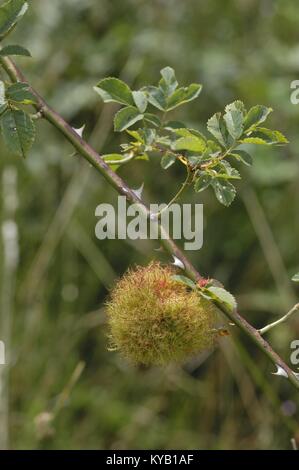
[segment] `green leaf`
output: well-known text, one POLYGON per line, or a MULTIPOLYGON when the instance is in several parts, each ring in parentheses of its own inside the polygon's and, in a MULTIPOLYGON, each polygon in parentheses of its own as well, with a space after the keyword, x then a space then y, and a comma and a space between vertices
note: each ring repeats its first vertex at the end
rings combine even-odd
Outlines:
POLYGON ((190 279, 187 277, 183 275, 174 275, 170 277, 175 281, 183 284, 194 290, 196 288, 196 284, 190 279))
POLYGON ((151 146, 154 142, 156 138, 157 134, 155 129, 145 128, 142 130, 141 131, 144 139, 144 143, 148 146, 151 146))
POLYGON ((148 86, 142 89, 144 90, 147 96, 149 103, 153 106, 162 111, 166 111, 166 101, 165 96, 163 92, 164 91, 159 88, 154 86, 148 86))
POLYGON ((178 130, 176 129, 181 129, 186 127, 185 124, 179 121, 168 121, 164 126, 165 129, 170 131, 172 132, 178 130))
POLYGON ((249 111, 245 117, 244 122, 244 130, 246 131, 254 129, 257 126, 261 123, 265 121, 271 112, 273 111, 272 108, 269 108, 262 105, 257 105, 253 107, 249 110, 249 111))
POLYGON ((225 126, 220 112, 217 112, 219 113, 215 113, 208 121, 207 124, 207 128, 210 133, 215 137, 222 146, 226 147, 227 143, 227 139, 225 126))
POLYGON ((198 84, 192 84, 187 87, 183 87, 176 90, 167 100, 167 111, 173 110, 174 109, 179 106, 191 101, 197 98, 199 95, 202 89, 202 85, 198 84))
POLYGON ((33 104, 37 102, 36 98, 30 90, 30 86, 26 83, 19 82, 9 86, 6 92, 6 96, 9 101, 12 101, 24 104, 33 104))
POLYGON ((122 154, 105 154, 107 155, 102 155, 102 157, 107 164, 109 164, 109 165, 113 171, 117 170, 122 164, 131 159, 129 156, 129 158, 122 154))
POLYGON ((243 133, 243 123, 245 111, 244 104, 240 101, 236 101, 226 106, 225 111, 223 118, 226 124, 227 129, 229 133, 234 140, 238 139, 243 133))
POLYGON ((3 47, 0 51, 0 56, 24 56, 31 57, 31 53, 25 48, 21 46, 17 45, 10 45, 3 47))
POLYGON ((146 143, 145 142, 144 139, 140 133, 139 131, 133 130, 127 130, 126 132, 137 141, 141 143, 142 144, 146 143))
POLYGON ((248 166, 251 166, 252 164, 252 157, 246 152, 242 150, 234 150, 233 153, 232 153, 227 156, 235 158, 238 161, 248 166))
POLYGON ((218 165, 213 168, 219 171, 219 172, 216 177, 218 178, 231 179, 241 179, 240 174, 236 169, 232 167, 228 161, 223 160, 218 163, 218 165))
POLYGON ((210 185, 212 181, 212 177, 210 175, 203 173, 196 179, 195 183, 194 188, 196 192, 201 192, 205 190, 210 185))
POLYGON ((211 183, 215 192, 215 194, 217 198, 220 203, 226 206, 230 205, 234 199, 236 194, 236 190, 234 186, 228 181, 227 180, 223 180, 213 179, 212 183, 211 183))
POLYGON ((284 135, 280 132, 278 131, 274 131, 266 128, 256 127, 256 129, 250 134, 250 138, 259 138, 263 140, 268 144, 270 145, 275 144, 284 144, 288 143, 288 141, 284 135))
POLYGON ((132 94, 135 104, 140 112, 140 113, 144 113, 147 107, 147 105, 148 103, 146 94, 142 91, 133 91, 132 94))
POLYGON ((206 158, 210 157, 209 158, 214 156, 215 157, 221 154, 221 149, 220 145, 213 140, 207 140, 207 148, 204 157, 206 158))
POLYGON ((247 137, 240 140, 238 141, 241 143, 251 144, 262 145, 269 145, 269 143, 265 140, 261 138, 255 137, 247 137))
POLYGON ((162 111, 169 111, 181 105, 197 98, 202 88, 202 86, 198 84, 192 84, 187 87, 183 87, 178 89, 172 93, 169 97, 164 88, 152 86, 145 87, 143 90, 147 93, 148 100, 153 106, 162 111))
POLYGON ((175 91, 178 86, 178 82, 177 82, 174 70, 170 67, 166 67, 161 70, 161 72, 162 78, 159 83, 159 87, 163 90, 164 94, 168 97, 169 96, 175 91))
POLYGON ((161 126, 161 122, 159 118, 159 117, 154 114, 149 113, 145 113, 144 115, 144 119, 148 122, 156 127, 160 127, 161 126))
POLYGON ((176 156, 171 154, 167 154, 163 156, 161 160, 161 165, 163 169, 167 169, 174 164, 176 160, 176 156))
POLYGON ((158 135, 156 138, 156 142, 157 144, 161 144, 163 146, 171 148, 171 147, 173 143, 169 136, 158 135))
POLYGON ((211 298, 217 301, 221 304, 225 304, 225 306, 229 308, 232 313, 237 307, 237 304, 235 299, 233 295, 231 293, 224 289, 220 287, 216 287, 212 286, 213 287, 209 287, 204 291, 207 292, 207 291, 211 294, 211 298))
POLYGON ((116 102, 120 104, 129 105, 135 105, 132 93, 129 87, 126 83, 119 79, 111 77, 101 80, 93 89, 100 95, 104 102, 116 102))
MULTIPOLYGON (((274 143, 281 144, 288 144, 289 142, 287 138, 279 131, 275 130, 276 131, 272 131, 272 133, 274 137, 275 140, 276 138, 276 142, 274 143)), ((257 128, 259 129, 259 131, 260 133, 262 129, 261 128, 257 128)), ((263 129, 263 132, 265 132, 265 129, 263 129)), ((268 129, 267 130, 268 132, 268 129)))
POLYGON ((6 111, 1 117, 1 127, 3 135, 4 140, 6 144, 11 151, 24 157, 25 157, 32 145, 34 141, 35 137, 35 127, 33 122, 29 115, 20 109, 15 109, 13 108, 6 111))
POLYGON ((17 23, 22 17, 26 12, 28 8, 28 4, 27 1, 21 0, 10 0, 0 6, 0 41, 15 27, 17 23))
POLYGON ((143 114, 139 114, 141 113, 134 107, 130 106, 125 108, 124 108, 117 112, 114 118, 114 130, 118 132, 120 132, 128 128, 138 121, 142 120, 143 118, 143 114))
POLYGON ((179 128, 171 129, 171 132, 181 137, 189 137, 193 138, 194 136, 205 142, 206 142, 206 140, 205 136, 198 131, 198 130, 186 128, 187 127, 181 127, 179 128))
POLYGON ((299 273, 295 274, 292 278, 292 281, 297 282, 299 282, 299 273))
POLYGON ((196 136, 192 136, 190 137, 182 137, 178 139, 175 143, 174 148, 175 146, 175 150, 187 150, 189 151, 203 153, 206 147, 206 143, 203 139, 196 136))
POLYGON ((224 173, 218 173, 217 175, 217 179, 222 180, 240 180, 241 178, 240 174, 237 170, 233 169, 234 170, 230 173, 232 174, 224 173))

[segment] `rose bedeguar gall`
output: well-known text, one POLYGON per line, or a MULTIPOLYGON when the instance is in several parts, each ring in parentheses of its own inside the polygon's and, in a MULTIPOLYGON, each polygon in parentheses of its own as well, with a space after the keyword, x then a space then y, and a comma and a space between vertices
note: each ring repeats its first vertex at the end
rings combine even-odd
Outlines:
POLYGON ((188 358, 192 354, 201 352, 212 347, 215 343, 218 335, 215 327, 217 319, 217 307, 210 301, 202 297, 195 291, 190 291, 187 286, 173 279, 175 272, 174 268, 162 266, 159 262, 154 262, 145 267, 137 267, 127 272, 116 284, 111 293, 111 297, 107 304, 108 321, 110 330, 111 349, 118 350, 131 362, 149 365, 163 365, 173 362, 180 362, 188 358))

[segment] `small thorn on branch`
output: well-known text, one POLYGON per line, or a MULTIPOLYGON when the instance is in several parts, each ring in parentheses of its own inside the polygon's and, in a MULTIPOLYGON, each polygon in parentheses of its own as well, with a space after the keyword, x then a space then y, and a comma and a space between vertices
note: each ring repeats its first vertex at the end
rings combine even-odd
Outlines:
POLYGON ((184 264, 180 259, 173 255, 174 262, 172 264, 177 267, 183 270, 185 269, 185 265, 184 264))
POLYGON ((140 199, 142 197, 142 193, 144 188, 144 183, 142 183, 142 185, 138 188, 134 190, 132 190, 135 195, 140 199))
POLYGON ((272 375, 282 376, 283 377, 288 378, 288 374, 280 365, 276 364, 277 370, 276 372, 272 372, 272 375))

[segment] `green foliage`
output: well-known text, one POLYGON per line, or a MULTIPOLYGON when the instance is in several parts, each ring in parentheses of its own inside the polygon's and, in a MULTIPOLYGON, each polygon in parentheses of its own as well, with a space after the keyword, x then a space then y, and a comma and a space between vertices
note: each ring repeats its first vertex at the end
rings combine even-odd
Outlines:
POLYGON ((213 178, 209 175, 204 172, 203 172, 199 174, 194 185, 194 188, 196 192, 201 192, 208 188, 208 187, 211 183, 213 180, 213 178))
POLYGON ((251 166, 253 162, 251 155, 249 155, 246 151, 242 150, 234 150, 232 154, 231 152, 228 157, 232 157, 239 162, 240 162, 247 166, 251 166))
POLYGON ((127 159, 121 154, 105 154, 107 155, 103 155, 103 159, 104 159, 106 163, 108 163, 111 168, 115 171, 119 168, 119 166, 127 159))
POLYGON ((29 115, 22 110, 11 107, 5 111, 5 113, 1 117, 1 128, 4 140, 9 149, 13 152, 25 157, 27 153, 31 147, 34 141, 35 135, 35 127, 33 122, 29 115))
POLYGON ((192 84, 187 87, 180 88, 177 90, 171 95, 166 99, 166 106, 165 111, 170 111, 181 105, 189 102, 197 98, 199 95, 201 91, 202 87, 200 84, 192 84))
POLYGON ((194 289, 196 288, 196 284, 190 279, 187 277, 183 275, 173 275, 171 278, 175 281, 183 284, 188 287, 192 289, 194 289))
POLYGON ((217 198, 220 203, 226 206, 230 205, 234 199, 236 195, 236 190, 233 184, 228 181, 222 180, 218 178, 213 178, 211 182, 217 198))
POLYGON ((205 298, 212 300, 219 304, 224 306, 232 311, 237 308, 237 304, 235 299, 233 295, 222 287, 214 286, 212 281, 208 280, 202 280, 203 285, 201 287, 201 281, 199 281, 197 285, 190 279, 183 275, 173 275, 171 278, 177 282, 178 282, 193 290, 197 290, 198 294, 205 298))
POLYGON ((173 146, 175 150, 179 151, 180 150, 185 150, 196 153, 202 153, 205 151, 206 147, 206 143, 203 139, 196 136, 190 136, 186 137, 182 137, 177 140, 176 141, 173 146))
POLYGON ((219 287, 212 286, 202 289, 202 295, 203 295, 213 300, 221 305, 223 305, 231 311, 233 311, 237 308, 237 304, 235 299, 233 295, 229 292, 223 288, 219 287))
POLYGON ((1 129, 4 141, 7 146, 12 152, 24 157, 26 156, 34 141, 35 137, 35 124, 30 115, 18 106, 21 105, 31 105, 35 103, 36 99, 30 90, 28 85, 24 83, 17 83, 5 86, 4 82, 0 82, 0 121, 1 129))
POLYGON ((30 88, 28 84, 19 82, 8 86, 6 90, 6 97, 8 101, 12 104, 18 103, 21 104, 33 104, 37 102, 36 98, 30 90, 30 88))
POLYGON ((161 111, 168 112, 183 104, 193 100, 200 94, 202 86, 198 84, 192 84, 187 87, 178 88, 178 84, 174 70, 170 67, 166 67, 160 71, 162 77, 157 86, 147 86, 142 89, 146 93, 148 101, 151 105, 161 111))
POLYGON ((220 144, 224 147, 228 144, 227 137, 227 131, 225 127, 225 124, 222 117, 220 112, 216 112, 208 121, 207 124, 207 128, 209 132, 213 135, 220 144))
POLYGON ((176 160, 176 156, 170 153, 166 153, 162 156, 161 163, 162 168, 166 170, 167 169, 174 164, 176 160))
POLYGON ((227 131, 233 139, 235 141, 240 138, 243 132, 244 128, 245 111, 244 104, 240 101, 236 101, 231 104, 226 106, 225 110, 224 119, 226 126, 227 131))
POLYGON ((134 106, 129 106, 121 110, 115 115, 114 122, 114 130, 118 132, 121 132, 127 129, 137 122, 143 119, 143 115, 141 114, 140 113, 138 109, 133 107, 134 106))
POLYGON ((252 165, 252 156, 241 147, 245 144, 280 145, 288 142, 282 133, 259 126, 265 121, 272 109, 259 105, 252 107, 248 112, 242 102, 238 100, 226 105, 224 114, 217 112, 207 121, 207 129, 215 140, 208 139, 197 130, 186 127, 184 123, 173 121, 166 121, 169 112, 182 105, 197 98, 202 88, 200 84, 192 84, 186 87, 179 87, 174 70, 170 67, 165 67, 161 72, 161 78, 157 86, 144 86, 139 90, 133 91, 121 80, 114 78, 109 78, 101 80, 94 89, 101 96, 104 102, 116 102, 125 107, 116 113, 114 120, 114 131, 119 132, 128 130, 138 122, 138 128, 128 133, 134 140, 121 146, 125 161, 132 160, 146 153, 160 156, 162 169, 169 169, 176 161, 185 166, 187 172, 190 176, 188 183, 193 184, 196 192, 200 192, 210 187, 214 190, 216 197, 221 204, 229 207, 236 195, 236 189, 232 182, 241 178, 238 170, 230 164, 234 161, 248 166, 252 165), (128 158, 128 151, 133 158, 128 158))
POLYGON ((3 47, 0 51, 0 56, 24 56, 31 57, 31 53, 25 48, 19 45, 10 45, 3 47))
MULTIPOLYGON (((126 156, 122 154, 110 154, 102 155, 102 157, 109 166, 115 171, 122 165, 123 165, 133 159, 134 157, 133 153, 131 153, 126 156)), ((139 159, 146 160, 147 156, 145 155, 141 155, 136 158, 139 159)))
POLYGON ((147 107, 148 101, 145 92, 141 91, 133 91, 132 94, 134 101, 135 104, 140 113, 144 113, 147 107))
POLYGON ((244 121, 243 126, 244 124, 244 130, 250 131, 255 129, 255 127, 265 121, 271 112, 273 111, 272 108, 268 108, 264 106, 258 105, 252 107, 246 115, 244 121))
MULTIPOLYGON (((29 86, 25 83, 6 84, 0 80, 0 121, 1 129, 4 141, 7 146, 12 152, 25 157, 34 142, 35 136, 35 125, 31 117, 19 105, 32 105, 36 103, 36 99, 30 90, 29 86)), ((0 6, 0 41, 8 35, 13 30, 17 23, 27 11, 28 7, 28 2, 21 0, 10 0, 0 6)), ((0 49, 0 56, 4 57, 12 55, 30 56, 30 52, 22 46, 16 45, 8 45, 0 49)))
POLYGON ((134 105, 134 101, 132 93, 129 87, 122 81, 116 78, 107 78, 100 81, 94 88, 97 93, 101 96, 104 102, 115 102, 123 105, 134 105))
POLYGON ((0 40, 7 36, 26 12, 28 8, 28 4, 27 1, 21 0, 10 0, 0 6, 0 40))

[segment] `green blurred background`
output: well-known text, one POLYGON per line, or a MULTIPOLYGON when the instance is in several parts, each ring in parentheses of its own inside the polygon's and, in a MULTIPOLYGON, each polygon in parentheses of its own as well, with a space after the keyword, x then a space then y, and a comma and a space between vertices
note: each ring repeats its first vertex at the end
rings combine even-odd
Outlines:
MULTIPOLYGON (((132 263, 144 264, 155 258, 168 260, 153 250, 157 245, 151 242, 99 241, 95 238, 95 207, 102 202, 116 203, 116 195, 100 175, 84 161, 72 155, 73 149, 48 123, 40 122, 37 140, 26 162, 0 148, 1 202, 1 337, 10 353, 9 378, 1 369, 2 379, 8 383, 1 392, 0 447, 54 449, 208 448, 213 449, 291 449, 291 438, 299 438, 299 396, 284 379, 270 375, 275 370, 252 343, 236 331, 232 339, 225 338, 218 349, 204 356, 195 357, 182 366, 164 368, 133 368, 116 353, 107 351, 104 303, 111 285, 132 263)), ((298 293, 289 278, 298 271, 299 203, 299 107, 290 103, 290 82, 299 78, 299 9, 296 0, 150 0, 32 0, 30 11, 10 38, 30 49, 34 59, 19 58, 18 62, 37 89, 75 128, 86 124, 85 135, 98 151, 114 152, 121 141, 110 129, 115 106, 103 104, 91 87, 105 76, 119 76, 135 87, 157 81, 160 69, 166 65, 174 66, 180 83, 201 82, 204 87, 200 98, 174 114, 191 125, 204 129, 207 118, 235 99, 242 99, 247 106, 262 104, 273 107, 271 126, 285 132, 291 144, 281 148, 255 148, 254 168, 244 172, 237 198, 230 208, 224 209, 209 190, 202 194, 186 193, 185 202, 204 202, 205 228, 203 249, 187 254, 202 273, 220 280, 237 298, 240 311, 257 327, 273 321, 295 304, 298 293)), ((175 192, 183 177, 180 167, 161 172, 158 162, 139 162, 122 169, 120 173, 133 189, 145 182, 144 197, 149 202, 166 202, 175 192)), ((295 318, 267 335, 275 349, 289 362, 291 341, 299 337, 299 321, 295 318)))

